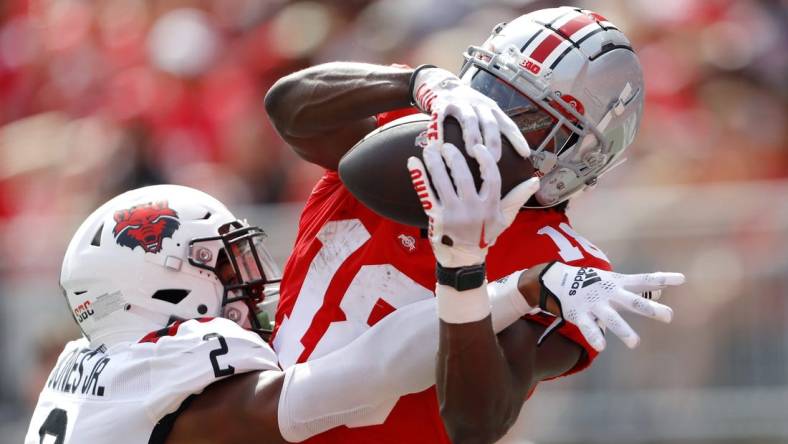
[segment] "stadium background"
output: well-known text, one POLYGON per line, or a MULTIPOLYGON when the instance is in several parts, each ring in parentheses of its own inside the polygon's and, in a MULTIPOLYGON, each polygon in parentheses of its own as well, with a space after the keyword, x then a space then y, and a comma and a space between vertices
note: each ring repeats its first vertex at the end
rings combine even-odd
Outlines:
MULTIPOLYGON (((59 265, 67 242, 79 222, 101 202, 125 189, 164 181, 190 185, 212 193, 270 233, 270 246, 281 261, 291 248, 299 208, 322 171, 296 158, 273 132, 261 105, 265 91, 282 74, 332 59, 417 64, 429 62, 456 71, 466 45, 483 41, 494 24, 533 9, 559 5, 552 1, 393 0, 282 1, 278 0, 7 0, 0 3, 0 353, 0 434, 2 442, 20 442, 39 389, 64 341, 78 334, 57 288, 59 265)), ((619 271, 672 270, 686 272, 689 283, 666 297, 677 313, 670 327, 632 318, 644 342, 633 352, 615 340, 590 371, 569 379, 543 384, 524 410, 525 426, 510 433, 509 443, 529 439, 539 443, 788 443, 788 117, 788 1, 681 0, 579 2, 607 16, 631 38, 644 66, 647 89, 645 119, 626 164, 604 178, 597 189, 576 199, 569 208, 576 229, 604 249, 619 271)))

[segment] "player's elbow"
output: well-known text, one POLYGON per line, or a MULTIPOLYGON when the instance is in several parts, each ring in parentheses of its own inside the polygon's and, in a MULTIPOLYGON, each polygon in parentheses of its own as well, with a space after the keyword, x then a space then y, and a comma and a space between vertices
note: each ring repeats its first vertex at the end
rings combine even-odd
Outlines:
POLYGON ((267 92, 264 99, 265 110, 275 128, 285 140, 292 138, 311 136, 320 130, 320 120, 322 102, 314 100, 314 74, 308 69, 292 73, 277 80, 267 92))
POLYGON ((460 424, 458 423, 450 425, 444 421, 447 433, 452 443, 457 444, 489 444, 497 441, 504 436, 505 432, 496 427, 479 427, 467 424, 460 424))
POLYGON ((499 440, 504 436, 511 426, 516 418, 516 415, 513 416, 506 412, 480 412, 474 415, 454 414, 441 408, 441 414, 444 425, 452 443, 457 444, 482 444, 493 443, 499 440))
POLYGON ((341 64, 333 63, 327 63, 291 73, 277 80, 266 93, 264 103, 267 114, 277 130, 285 139, 292 138, 312 137, 325 131, 324 123, 331 99, 327 92, 332 82, 332 74, 336 72, 341 64))
POLYGON ((265 109, 271 121, 277 130, 284 136, 293 130, 294 114, 296 101, 292 96, 298 84, 298 73, 293 73, 276 81, 266 94, 264 100, 265 109))

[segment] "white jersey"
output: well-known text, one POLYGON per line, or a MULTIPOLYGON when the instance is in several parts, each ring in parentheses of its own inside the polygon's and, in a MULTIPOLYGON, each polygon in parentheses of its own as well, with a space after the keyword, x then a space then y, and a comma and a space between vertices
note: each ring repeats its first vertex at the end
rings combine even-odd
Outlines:
POLYGON ((121 343, 108 348, 102 346, 92 349, 85 338, 69 342, 60 356, 41 393, 25 439, 25 444, 53 443, 58 444, 128 444, 164 442, 179 409, 190 396, 201 393, 207 386, 228 376, 256 370, 279 369, 275 353, 259 336, 226 319, 217 318, 177 322, 165 329, 149 334, 137 343, 121 343))

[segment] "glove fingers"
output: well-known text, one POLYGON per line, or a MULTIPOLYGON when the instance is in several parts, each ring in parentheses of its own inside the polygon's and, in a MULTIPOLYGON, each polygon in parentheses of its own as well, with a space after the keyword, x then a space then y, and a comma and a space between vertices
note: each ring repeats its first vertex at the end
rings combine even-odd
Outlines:
POLYGON ((451 170, 451 175, 457 190, 457 194, 461 200, 465 200, 471 198, 477 194, 475 184, 468 165, 463 155, 457 147, 449 143, 445 143, 442 147, 441 152, 446 163, 451 170))
POLYGON ((499 108, 496 108, 492 111, 495 116, 498 124, 499 130, 506 138, 517 152, 524 158, 530 157, 531 151, 529 145, 522 133, 512 119, 508 116, 499 108))
POLYGON ((619 287, 611 299, 623 308, 637 314, 663 322, 668 323, 672 321, 673 311, 669 307, 646 299, 619 287))
POLYGON ((431 179, 430 180, 437 193, 437 201, 444 203, 457 199, 456 194, 447 170, 446 166, 441 158, 440 149, 441 144, 437 143, 430 143, 423 151, 423 155, 424 163, 431 179))
POLYGON ((444 110, 445 115, 451 115, 457 119, 462 129, 464 146, 471 147, 482 143, 483 140, 479 125, 479 120, 473 108, 470 104, 463 102, 456 102, 447 104, 444 110))
POLYGON ((593 307, 593 312, 602 325, 608 328, 625 343, 626 346, 631 349, 636 347, 639 343, 640 339, 636 332, 631 327, 613 308, 606 304, 598 304, 593 307))
POLYGON ((496 162, 500 160, 502 147, 501 135, 498 123, 496 118, 491 109, 484 107, 475 107, 475 110, 479 118, 483 139, 484 146, 487 148, 496 162))
POLYGON ((603 351, 606 345, 605 339, 600 329, 592 318, 586 313, 581 313, 577 315, 577 319, 573 322, 579 329, 587 341, 593 348, 599 352, 603 351))
POLYGON ((684 275, 680 273, 662 272, 657 272, 653 273, 635 274, 629 275, 623 274, 619 275, 618 281, 621 286, 632 292, 638 293, 642 292, 662 289, 668 286, 675 286, 683 284, 686 280, 684 275))
POLYGON ((540 186, 540 182, 538 178, 534 177, 521 183, 507 193, 505 197, 502 198, 502 203, 501 205, 507 226, 511 224, 518 212, 533 194, 537 192, 540 186))
POLYGON ((480 172, 482 183, 479 193, 479 197, 490 204, 495 205, 500 200, 501 188, 501 179, 500 172, 493 153, 489 151, 482 145, 477 145, 474 150, 474 156, 479 164, 480 172))

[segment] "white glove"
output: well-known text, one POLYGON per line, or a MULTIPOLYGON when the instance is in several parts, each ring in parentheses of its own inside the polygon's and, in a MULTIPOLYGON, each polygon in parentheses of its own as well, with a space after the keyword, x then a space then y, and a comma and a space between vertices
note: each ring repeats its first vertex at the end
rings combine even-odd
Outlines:
POLYGON ((432 142, 423 150, 424 163, 416 157, 409 157, 408 164, 412 181, 429 221, 429 237, 437 260, 443 267, 453 268, 480 264, 485 261, 488 248, 512 222, 521 206, 538 190, 539 182, 537 178, 532 178, 518 185, 501 200, 501 179, 497 164, 492 155, 484 146, 476 145, 469 152, 479 163, 482 184, 478 192, 465 159, 458 148, 451 144, 432 142), (434 185, 437 196, 433 193, 430 182, 434 185), (447 165, 451 172, 451 179, 447 170, 447 165))
POLYGON ((578 268, 554 261, 543 271, 540 277, 542 292, 539 305, 544 311, 547 297, 553 297, 559 305, 561 313, 558 319, 547 328, 538 342, 540 344, 565 321, 577 326, 590 345, 598 351, 602 351, 606 344, 601 328, 608 328, 630 348, 636 347, 641 339, 637 334, 619 314, 617 310, 622 308, 637 314, 668 323, 672 320, 673 311, 668 307, 643 297, 638 293, 651 292, 660 295, 663 288, 680 285, 686 281, 682 273, 659 272, 644 274, 625 275, 588 267, 578 268))
POLYGON ((444 142, 443 122, 448 115, 457 119, 462 129, 465 148, 483 144, 492 154, 496 162, 501 158, 501 132, 505 136, 519 154, 525 158, 530 156, 529 145, 515 123, 500 108, 496 102, 480 92, 461 82, 459 78, 450 72, 437 67, 425 67, 418 70, 413 81, 411 93, 415 104, 423 112, 431 114, 432 120, 427 136, 430 141, 444 142))

